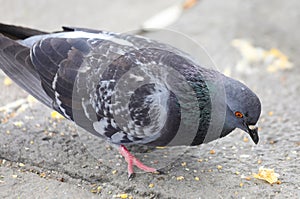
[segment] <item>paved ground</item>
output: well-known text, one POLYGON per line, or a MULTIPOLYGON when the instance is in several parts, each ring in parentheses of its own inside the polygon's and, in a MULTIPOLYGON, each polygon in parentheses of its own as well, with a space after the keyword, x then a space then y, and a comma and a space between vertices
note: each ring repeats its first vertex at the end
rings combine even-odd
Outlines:
MULTIPOLYGON (((166 175, 140 174, 132 181, 127 180, 124 161, 114 150, 100 140, 95 139, 65 120, 55 120, 50 117, 50 110, 36 102, 22 102, 23 106, 14 116, 5 121, 5 115, 1 112, 0 137, 0 198, 103 198, 122 197, 118 194, 126 193, 128 197, 139 198, 299 198, 300 186, 300 123, 299 98, 300 90, 299 45, 300 3, 296 0, 285 1, 235 0, 228 1, 214 0, 202 0, 194 7, 186 11, 170 28, 184 33, 205 47, 220 70, 243 81, 260 96, 263 106, 263 111, 260 123, 260 143, 256 146, 246 139, 246 135, 237 130, 229 136, 215 142, 197 147, 174 149, 162 149, 168 156, 165 161, 177 160, 164 169, 166 175), (271 185, 261 180, 244 178, 257 171, 260 166, 274 169, 280 176, 281 184, 271 185), (263 50, 284 59, 279 68, 273 65, 260 54, 263 50), (244 52, 256 56, 243 59, 239 51, 230 44, 235 39, 242 39, 234 41, 236 46, 243 46, 244 52), (275 50, 278 49, 287 56, 294 67, 288 70, 284 55, 275 50), (257 48, 245 47, 243 41, 249 41, 257 48), (209 152, 213 149, 215 154, 209 152)), ((131 0, 121 1, 95 1, 82 5, 76 1, 55 1, 47 2, 37 1, 8 1, 0 0, 0 22, 19 24, 49 30, 54 30, 61 25, 74 25, 119 31, 126 31, 136 29, 147 19, 159 11, 179 1, 135 1, 131 0)), ((0 107, 19 99, 27 98, 27 94, 22 91, 14 84, 7 86, 3 85, 4 76, 0 75, 0 107)), ((155 154, 150 154, 155 164, 159 157, 155 154)), ((149 161, 149 157, 144 160, 149 161)))

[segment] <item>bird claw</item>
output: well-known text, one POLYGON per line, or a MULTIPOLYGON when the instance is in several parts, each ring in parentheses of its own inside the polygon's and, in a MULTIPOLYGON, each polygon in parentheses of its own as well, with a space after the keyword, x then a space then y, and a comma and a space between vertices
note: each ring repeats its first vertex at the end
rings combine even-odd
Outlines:
POLYGON ((128 175, 128 180, 131 181, 134 177, 135 179, 136 174, 134 173, 132 173, 128 175))
POLYGON ((135 174, 133 170, 133 166, 137 166, 140 169, 146 172, 158 173, 158 174, 162 173, 162 172, 154 168, 146 166, 130 153, 126 147, 122 145, 120 145, 119 150, 120 154, 124 157, 128 165, 128 179, 130 180, 134 178, 135 174))
POLYGON ((159 175, 164 175, 165 173, 165 172, 159 169, 157 169, 156 172, 153 172, 159 175))

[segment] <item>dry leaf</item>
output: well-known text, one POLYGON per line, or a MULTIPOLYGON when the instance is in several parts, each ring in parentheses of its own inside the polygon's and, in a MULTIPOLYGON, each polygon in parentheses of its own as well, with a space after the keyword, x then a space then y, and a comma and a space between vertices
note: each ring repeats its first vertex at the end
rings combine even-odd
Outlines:
POLYGON ((253 174, 253 177, 259 179, 264 180, 271 184, 276 183, 278 180, 279 174, 275 173, 274 170, 275 169, 263 168, 265 167, 260 167, 259 170, 258 174, 253 174))
POLYGON ((256 47, 252 45, 249 41, 242 39, 234 39, 232 42, 232 46, 233 46, 241 53, 242 57, 242 58, 237 64, 236 69, 242 71, 246 71, 251 69, 250 65, 256 64, 256 66, 264 66, 268 72, 272 73, 281 70, 285 70, 290 69, 293 67, 293 63, 290 62, 287 56, 278 49, 274 48, 267 50, 260 47, 256 47))

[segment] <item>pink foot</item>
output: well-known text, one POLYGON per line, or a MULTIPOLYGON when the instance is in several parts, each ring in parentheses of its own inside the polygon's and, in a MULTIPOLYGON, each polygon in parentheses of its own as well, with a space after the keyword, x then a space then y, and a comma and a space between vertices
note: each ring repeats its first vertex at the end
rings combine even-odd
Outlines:
POLYGON ((128 164, 128 178, 131 179, 135 176, 134 175, 133 166, 137 166, 137 167, 146 172, 160 172, 156 169, 151 167, 149 167, 145 165, 141 162, 133 155, 132 155, 124 145, 120 145, 119 150, 120 153, 125 159, 128 164))

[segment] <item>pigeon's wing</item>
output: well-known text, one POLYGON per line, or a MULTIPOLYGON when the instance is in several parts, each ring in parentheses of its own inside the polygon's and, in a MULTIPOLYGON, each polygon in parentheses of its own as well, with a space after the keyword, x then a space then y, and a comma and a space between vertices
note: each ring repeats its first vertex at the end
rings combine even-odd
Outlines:
MULTIPOLYGON (((110 98, 113 93, 113 85, 115 81, 115 77, 108 74, 113 74, 112 70, 106 68, 112 64, 112 62, 122 56, 133 48, 132 44, 121 39, 114 38, 108 33, 95 33, 79 31, 80 32, 67 32, 44 35, 33 36, 22 41, 20 47, 27 49, 27 55, 33 71, 30 71, 31 77, 33 73, 38 78, 36 83, 40 89, 31 92, 34 96, 42 91, 49 100, 48 104, 58 111, 67 118, 74 121, 80 126, 94 134, 103 136, 115 143, 133 142, 136 139, 127 139, 131 132, 125 132, 119 128, 114 119, 111 110, 111 102, 110 98)), ((25 82, 25 89, 27 85, 31 89, 33 82, 20 80, 21 84, 25 82)), ((119 66, 126 63, 118 62, 119 66)))
MULTIPOLYGON (((176 101, 174 94, 164 87, 162 83, 156 86, 152 79, 140 85, 135 83, 140 81, 138 74, 134 73, 135 69, 147 69, 146 74, 147 78, 153 78, 148 64, 160 65, 162 59, 168 55, 170 51, 159 51, 159 46, 147 48, 152 41, 140 38, 133 41, 133 37, 101 31, 97 33, 91 32, 73 31, 29 38, 22 43, 31 47, 31 60, 40 77, 40 81, 43 89, 52 100, 53 107, 65 116, 92 133, 98 135, 103 136, 113 143, 149 143, 161 138, 166 134, 176 132, 177 125, 173 125, 178 119, 178 107, 169 110, 168 105, 176 101)), ((168 139, 162 139, 159 143, 163 145, 168 139)), ((166 137, 172 138, 172 134, 166 137)))
POLYGON ((95 109, 98 103, 104 103, 100 101, 93 101, 92 95, 97 87, 97 73, 93 72, 102 66, 96 64, 100 62, 102 58, 106 57, 106 52, 100 50, 98 54, 92 51, 97 51, 94 47, 95 42, 102 43, 104 38, 107 39, 108 35, 98 35, 72 32, 68 33, 59 33, 33 37, 27 39, 22 42, 25 45, 31 46, 31 60, 34 67, 39 75, 41 84, 44 91, 52 100, 53 108, 57 110, 67 118, 74 121, 80 126, 92 133, 98 135, 105 135, 102 133, 98 133, 94 128, 93 123, 103 119, 104 116, 97 113, 95 109))

